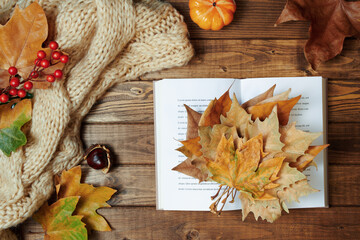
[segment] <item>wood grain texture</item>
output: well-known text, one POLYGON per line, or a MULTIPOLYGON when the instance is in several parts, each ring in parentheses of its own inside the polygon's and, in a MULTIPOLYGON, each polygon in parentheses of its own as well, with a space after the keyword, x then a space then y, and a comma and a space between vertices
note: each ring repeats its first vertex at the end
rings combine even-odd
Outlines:
MULTIPOLYGON (((304 56, 303 49, 308 37, 309 22, 289 22, 273 27, 287 0, 236 0, 237 8, 233 23, 218 32, 202 30, 190 20, 188 5, 188 0, 168 0, 184 16, 196 54, 187 66, 180 67, 147 74, 136 81, 115 85, 98 101, 84 121, 82 135, 85 147, 95 143, 101 143, 109 146, 114 154, 114 166, 109 174, 105 175, 98 171, 91 169, 84 163, 82 167, 85 181, 96 186, 109 186, 119 190, 109 202, 113 208, 99 210, 106 218, 114 229, 112 232, 93 232, 89 239, 97 240, 174 239, 302 239, 358 239, 360 232, 360 105, 360 41, 346 38, 342 54, 321 65, 316 73, 311 69, 304 56), (219 218, 208 212, 156 211, 155 206, 156 199, 153 112, 153 92, 152 81, 165 78, 237 78, 272 77, 314 76, 329 77, 328 92, 328 118, 329 122, 328 139, 331 145, 328 151, 329 168, 328 173, 330 209, 302 209, 290 210, 290 214, 285 214, 272 225, 263 221, 256 222, 251 214, 245 222, 241 222, 241 211, 226 212, 219 218)), ((44 238, 42 228, 32 220, 28 220, 21 227, 24 240, 39 240, 44 238)))
POLYGON ((124 122, 137 122, 135 123, 153 122, 153 86, 152 82, 140 81, 134 82, 126 82, 121 84, 117 84, 110 89, 108 91, 103 97, 98 100, 84 120, 84 122, 101 123, 124 122))
MULTIPOLYGON (((98 186, 108 186, 119 190, 109 202, 113 206, 156 206, 155 166, 117 166, 112 168, 111 172, 105 175, 100 171, 93 170, 88 167, 83 167, 84 177, 84 182, 98 186)), ((328 171, 329 195, 329 202, 331 206, 343 206, 347 205, 354 206, 360 206, 360 185, 357 183, 360 178, 360 165, 346 166, 334 165, 330 165, 328 171)))
POLYGON ((194 40, 192 41, 196 54, 187 66, 169 69, 158 72, 150 73, 140 78, 149 80, 167 78, 192 78, 197 77, 201 78, 208 77, 241 78, 270 77, 308 76, 319 75, 332 79, 339 78, 353 79, 360 77, 360 71, 359 67, 360 61, 358 50, 360 46, 360 41, 349 39, 345 40, 343 50, 341 54, 333 59, 321 65, 316 72, 312 70, 305 58, 303 48, 307 40, 296 40, 291 39, 283 40, 269 40, 259 39, 237 40, 228 40, 194 40))
POLYGON ((276 0, 260 0, 244 1, 236 0, 237 9, 235 13, 233 22, 229 25, 225 27, 220 31, 209 31, 201 29, 191 20, 189 13, 188 0, 169 0, 170 3, 183 15, 186 22, 187 23, 191 38, 205 38, 209 39, 216 38, 223 38, 221 39, 230 38, 273 38, 284 39, 307 38, 308 34, 309 22, 301 21, 285 23, 275 27, 274 24, 281 13, 284 6, 285 6, 286 0, 274 1, 276 0))
MULTIPOLYGON (((327 209, 298 209, 290 210, 290 214, 283 213, 283 216, 274 223, 270 224, 260 219, 257 223, 251 213, 243 223, 241 220, 241 211, 224 212, 221 217, 217 217, 209 212, 186 212, 164 211, 157 211, 153 208, 144 207, 128 208, 123 208, 102 209, 99 212, 106 217, 113 229, 113 232, 93 232, 88 239, 97 240, 121 240, 154 239, 188 240, 209 239, 219 240, 222 239, 255 239, 260 240, 269 239, 282 239, 286 240, 291 239, 316 239, 320 240, 327 239, 356 239, 360 230, 360 207, 334 207, 327 209)), ((24 240, 43 240, 43 235, 42 230, 40 225, 29 219, 23 227, 24 240)))
MULTIPOLYGON (((154 132, 154 128, 153 124, 140 125, 138 124, 84 124, 82 134, 82 138, 86 147, 96 143, 100 143, 109 146, 114 154, 114 163, 118 165, 121 164, 129 164, 133 165, 144 164, 155 164, 154 132)), ((338 164, 345 165, 356 164, 360 165, 360 125, 351 123, 333 123, 328 125, 328 141, 330 144, 328 151, 328 160, 330 164, 338 164)))
POLYGON ((97 144, 97 143, 105 145, 110 149, 113 156, 113 163, 118 164, 154 164, 155 160, 154 137, 154 129, 153 125, 125 124, 84 124, 82 131, 82 137, 86 149, 93 144, 97 144))
MULTIPOLYGON (((137 81, 118 84, 102 97, 94 106, 84 121, 87 123, 153 123, 153 85, 152 81, 137 81)), ((342 79, 328 79, 328 120, 330 123, 335 122, 360 122, 360 80, 342 79)), ((215 77, 221 77, 221 75, 216 75, 215 77)))

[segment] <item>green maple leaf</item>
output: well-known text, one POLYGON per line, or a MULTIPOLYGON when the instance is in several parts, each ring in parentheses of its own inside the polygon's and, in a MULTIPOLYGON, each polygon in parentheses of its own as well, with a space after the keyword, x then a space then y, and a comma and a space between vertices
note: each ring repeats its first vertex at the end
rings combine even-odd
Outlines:
POLYGON ((26 123, 31 120, 31 115, 32 109, 31 100, 26 99, 16 104, 16 106, 12 109, 13 101, 8 104, 0 106, 0 148, 6 156, 10 156, 15 150, 21 146, 25 145, 27 141, 25 134, 21 131, 21 127, 26 123))
POLYGON ((45 231, 45 239, 48 240, 75 239, 80 240, 84 240, 88 239, 87 234, 87 228, 86 230, 85 225, 81 220, 83 216, 72 216, 80 197, 74 196, 60 199, 49 207, 47 203, 43 205, 37 213, 32 216, 36 221, 40 223, 45 231))

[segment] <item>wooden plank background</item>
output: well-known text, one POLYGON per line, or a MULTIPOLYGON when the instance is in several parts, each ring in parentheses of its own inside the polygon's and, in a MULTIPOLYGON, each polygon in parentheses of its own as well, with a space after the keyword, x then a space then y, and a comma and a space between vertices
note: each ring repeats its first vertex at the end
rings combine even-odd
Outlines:
MULTIPOLYGON (((110 173, 106 175, 91 169, 83 163, 84 180, 97 186, 104 185, 116 188, 119 192, 109 201, 113 208, 99 210, 106 218, 113 228, 112 232, 104 233, 94 232, 90 235, 90 239, 235 239, 357 239, 360 234, 360 82, 360 58, 359 54, 360 42, 355 39, 346 39, 342 54, 320 66, 317 72, 311 70, 303 54, 303 47, 308 36, 309 22, 292 22, 273 27, 286 1, 282 0, 248 0, 236 1, 238 7, 233 23, 219 32, 205 31, 199 28, 190 20, 187 0, 170 0, 183 16, 188 26, 192 43, 197 54, 187 66, 147 74, 136 81, 119 84, 110 89, 96 104, 83 122, 82 137, 85 148, 95 143, 101 143, 109 145, 114 154, 114 167, 110 173), (328 120, 329 124, 328 138, 331 145, 329 149, 329 209, 305 209, 291 210, 290 214, 285 214, 273 224, 261 221, 256 222, 251 214, 245 222, 241 222, 241 211, 226 212, 219 218, 207 212, 176 212, 155 210, 155 188, 153 102, 152 80, 166 78, 217 77, 239 78, 295 76, 311 76, 320 75, 328 78, 328 120)), ((43 239, 43 232, 40 225, 29 219, 21 227, 23 238, 28 240, 43 239)))

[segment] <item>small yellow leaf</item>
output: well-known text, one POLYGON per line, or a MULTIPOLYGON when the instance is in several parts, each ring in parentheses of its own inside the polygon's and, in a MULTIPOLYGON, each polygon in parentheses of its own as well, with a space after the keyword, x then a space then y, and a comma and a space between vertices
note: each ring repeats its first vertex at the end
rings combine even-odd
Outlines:
POLYGON ((0 106, 0 149, 6 156, 10 157, 12 152, 16 151, 19 147, 25 145, 27 141, 26 135, 21 131, 22 126, 26 123, 31 120, 32 109, 32 105, 31 100, 26 99, 19 102, 16 100, 11 101, 10 103, 6 104, 0 106), (14 108, 14 104, 16 104, 14 108))
POLYGON ((200 157, 202 154, 201 149, 201 145, 199 144, 200 138, 201 137, 196 137, 196 138, 183 141, 180 141, 183 145, 184 146, 178 149, 177 150, 185 154, 186 156, 191 157, 193 156, 191 155, 197 156, 195 157, 200 157))
POLYGON ((82 222, 86 223, 86 227, 92 229, 99 231, 111 231, 110 227, 104 218, 96 213, 96 209, 103 207, 112 207, 106 203, 116 191, 108 187, 93 187, 92 185, 80 183, 81 175, 81 168, 82 167, 78 166, 68 171, 63 171, 60 181, 60 188, 58 194, 58 198, 60 199, 72 196, 80 196, 80 199, 74 212, 75 215, 79 215, 83 216, 82 222))

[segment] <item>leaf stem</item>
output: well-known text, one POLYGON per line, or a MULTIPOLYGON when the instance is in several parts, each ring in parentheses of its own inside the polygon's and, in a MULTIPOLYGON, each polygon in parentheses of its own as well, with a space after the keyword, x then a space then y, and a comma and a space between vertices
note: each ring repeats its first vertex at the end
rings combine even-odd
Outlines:
MULTIPOLYGON (((219 197, 218 195, 223 185, 220 185, 218 192, 214 197, 217 198, 215 202, 211 204, 210 209, 211 212, 220 216, 221 213, 225 205, 227 200, 230 195, 235 197, 234 193, 234 189, 236 194, 236 189, 232 188, 231 188, 228 186, 226 186, 226 187, 221 195, 219 197), (220 209, 221 210, 217 210, 218 205, 220 202, 220 200, 223 205, 220 209)), ((213 201, 213 198, 212 199, 213 201)))
POLYGON ((223 186, 224 185, 220 185, 220 186, 217 192, 214 196, 211 196, 211 200, 214 200, 219 194, 223 186))

